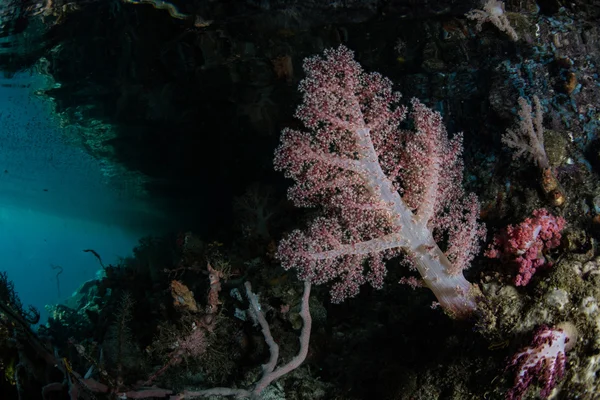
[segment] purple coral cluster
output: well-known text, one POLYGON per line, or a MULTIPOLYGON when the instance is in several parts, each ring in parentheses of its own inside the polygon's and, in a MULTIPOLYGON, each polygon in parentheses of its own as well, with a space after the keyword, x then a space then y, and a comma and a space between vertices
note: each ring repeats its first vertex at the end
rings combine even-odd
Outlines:
POLYGON ((513 388, 507 393, 507 400, 519 400, 535 380, 541 385, 540 398, 548 398, 557 381, 563 377, 566 366, 566 352, 573 348, 577 338, 577 329, 570 323, 563 323, 554 328, 542 326, 536 330, 532 344, 514 355, 509 365, 517 370, 513 388))

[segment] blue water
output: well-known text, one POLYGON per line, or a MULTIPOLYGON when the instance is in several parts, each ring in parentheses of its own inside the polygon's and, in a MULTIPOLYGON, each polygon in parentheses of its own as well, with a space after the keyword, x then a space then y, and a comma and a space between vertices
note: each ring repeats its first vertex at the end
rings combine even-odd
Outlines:
POLYGON ((85 281, 93 278, 100 267, 97 259, 84 249, 93 249, 101 255, 105 264, 118 262, 119 258, 128 256, 140 237, 152 233, 160 233, 158 228, 163 218, 154 211, 130 182, 132 177, 118 176, 118 168, 95 159, 65 139, 64 131, 74 127, 61 127, 59 120, 52 115, 52 103, 34 95, 35 90, 50 84, 43 77, 32 74, 22 74, 10 79, 0 79, 0 255, 0 270, 5 270, 13 281, 24 305, 33 305, 42 312, 42 323, 48 315, 43 306, 63 300, 85 281), (64 271, 57 277, 60 267, 64 271))

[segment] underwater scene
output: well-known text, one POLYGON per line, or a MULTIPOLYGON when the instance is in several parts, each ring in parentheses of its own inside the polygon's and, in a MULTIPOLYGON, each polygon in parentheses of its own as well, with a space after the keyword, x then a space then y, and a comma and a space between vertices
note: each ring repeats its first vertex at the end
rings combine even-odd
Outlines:
POLYGON ((0 393, 0 400, 248 399, 255 400, 465 400, 600 399, 600 0, 0 0, 0 393))

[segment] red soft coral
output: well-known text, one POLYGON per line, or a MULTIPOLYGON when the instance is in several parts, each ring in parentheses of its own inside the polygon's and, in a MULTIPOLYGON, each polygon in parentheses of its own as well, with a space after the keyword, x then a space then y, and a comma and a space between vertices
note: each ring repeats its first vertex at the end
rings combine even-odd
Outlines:
POLYGON ((545 209, 539 209, 532 212, 533 216, 514 226, 510 225, 501 233, 495 236, 485 255, 490 258, 500 258, 511 259, 518 265, 518 272, 515 278, 515 285, 524 286, 528 284, 536 270, 543 266, 551 266, 551 262, 547 261, 543 253, 548 250, 555 248, 560 245, 561 233, 567 223, 563 217, 555 217, 545 209))

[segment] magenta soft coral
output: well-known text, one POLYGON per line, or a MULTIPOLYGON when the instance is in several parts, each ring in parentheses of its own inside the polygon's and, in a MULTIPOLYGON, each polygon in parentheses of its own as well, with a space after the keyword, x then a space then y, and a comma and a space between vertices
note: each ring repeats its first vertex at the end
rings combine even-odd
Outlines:
POLYGON ((507 400, 520 400, 531 384, 536 381, 541 385, 540 398, 547 398, 558 381, 563 377, 566 366, 566 352, 574 347, 577 337, 577 330, 573 324, 565 322, 554 328, 542 326, 536 330, 532 344, 515 354, 509 365, 517 370, 513 388, 507 393, 507 400))
POLYGON ((514 280, 516 286, 524 286, 528 284, 536 270, 543 266, 551 266, 544 256, 544 252, 560 245, 561 233, 566 224, 565 218, 552 216, 546 209, 533 210, 532 217, 526 219, 516 226, 509 225, 502 233, 495 235, 492 243, 484 255, 490 258, 501 258, 514 261, 518 267, 518 272, 514 280))

